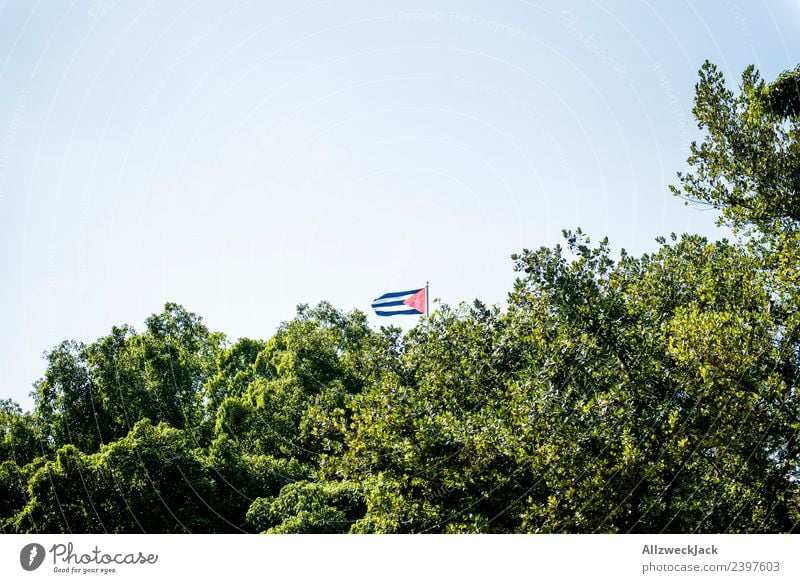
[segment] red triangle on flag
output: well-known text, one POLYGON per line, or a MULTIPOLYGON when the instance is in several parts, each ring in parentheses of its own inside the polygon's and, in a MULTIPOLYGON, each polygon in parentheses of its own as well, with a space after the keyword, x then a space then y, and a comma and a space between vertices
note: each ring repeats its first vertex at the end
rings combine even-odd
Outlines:
POLYGON ((424 314, 426 313, 426 288, 422 288, 411 296, 402 302, 408 306, 424 314))

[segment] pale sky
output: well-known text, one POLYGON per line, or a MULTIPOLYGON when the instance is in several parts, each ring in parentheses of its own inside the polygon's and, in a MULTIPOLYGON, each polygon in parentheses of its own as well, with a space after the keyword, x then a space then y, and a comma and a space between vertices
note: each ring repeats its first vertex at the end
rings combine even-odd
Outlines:
MULTIPOLYGON (((210 328, 237 337, 269 338, 300 304, 326 300, 343 309, 370 312, 370 300, 386 292, 413 289, 430 280, 432 296, 452 305, 475 298, 502 305, 514 282, 511 253, 559 242, 561 229, 580 227, 596 240, 608 235, 614 248, 637 253, 655 248, 654 237, 675 231, 721 236, 713 212, 686 207, 666 189, 685 164, 689 143, 697 134, 690 112, 697 70, 706 58, 718 64, 734 85, 747 64, 754 63, 768 80, 798 63, 800 10, 796 3, 756 1, 450 2, 301 1, 161 2, 0 0, 0 394, 30 407, 29 391, 44 369, 43 352, 68 338, 91 342, 124 322, 141 329, 145 318, 172 300, 201 315, 210 328)), ((372 323, 413 325, 416 317, 373 318, 372 323)))

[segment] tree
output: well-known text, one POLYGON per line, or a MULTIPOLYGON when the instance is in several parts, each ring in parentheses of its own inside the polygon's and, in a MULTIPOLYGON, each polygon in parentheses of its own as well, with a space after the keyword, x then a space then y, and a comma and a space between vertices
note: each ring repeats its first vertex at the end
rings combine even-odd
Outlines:
POLYGON ((796 376, 790 355, 775 344, 783 325, 770 314, 767 278, 757 257, 725 241, 711 243, 697 236, 676 237, 654 254, 635 259, 623 254, 618 262, 611 261, 605 241, 593 249, 582 234, 568 235, 568 248, 576 257, 570 262, 560 248, 526 252, 517 258, 517 269, 524 273, 511 297, 509 311, 518 321, 517 330, 527 330, 526 369, 515 385, 511 405, 527 421, 513 432, 540 477, 521 520, 525 531, 766 532, 790 530, 799 517, 792 499, 798 467, 794 452, 797 428, 796 376))
POLYGON ((673 192, 692 201, 708 204, 721 211, 721 218, 738 227, 753 226, 766 235, 795 233, 800 225, 800 97, 798 91, 800 68, 784 73, 770 85, 765 82, 752 65, 743 74, 739 93, 735 93, 725 85, 725 78, 716 66, 706 61, 700 71, 693 111, 699 128, 706 131, 702 144, 693 143, 688 161, 693 171, 679 174, 680 188, 673 186, 673 192))
POLYGON ((147 332, 139 333, 129 326, 113 327, 110 334, 88 345, 72 341, 63 342, 47 354, 48 366, 35 394, 37 416, 55 445, 73 444, 86 454, 98 451, 100 446, 125 436, 138 420, 164 421, 177 428, 186 429, 194 439, 202 439, 203 432, 215 412, 208 413, 204 399, 205 386, 214 374, 217 355, 224 344, 224 335, 209 332, 198 316, 175 304, 167 303, 162 313, 153 315, 146 320, 147 332))
POLYGON ((319 479, 321 460, 327 456, 341 453, 343 438, 341 427, 347 423, 349 401, 360 392, 380 365, 372 358, 375 335, 368 327, 363 312, 345 314, 324 302, 316 307, 300 306, 294 319, 281 325, 277 333, 256 353, 251 342, 234 345, 234 350, 224 353, 219 367, 220 373, 209 386, 216 399, 224 397, 216 412, 215 439, 211 447, 230 512, 243 517, 249 506, 248 525, 263 530, 270 529, 284 502, 274 499, 287 487, 286 495, 297 499, 297 488, 288 488, 297 482, 319 479), (266 499, 276 508, 267 517, 255 508, 264 508, 266 499))
POLYGON ((21 467, 26 465, 35 458, 46 453, 47 449, 47 444, 43 442, 42 437, 39 433, 36 421, 30 413, 23 413, 18 404, 10 400, 4 399, 0 401, 0 460, 10 460, 21 467))
POLYGON ((41 464, 28 479, 26 505, 14 520, 15 530, 23 532, 103 533, 138 532, 174 533, 179 532, 227 532, 234 529, 216 510, 214 482, 209 464, 198 450, 193 449, 186 433, 163 424, 155 425, 146 419, 137 423, 127 436, 102 447, 97 453, 86 455, 72 445, 65 445, 57 451, 54 459, 41 464))
POLYGON ((38 382, 35 397, 37 418, 42 423, 47 438, 57 446, 71 444, 83 451, 96 451, 105 440, 104 431, 109 425, 107 412, 99 389, 91 373, 87 358, 87 350, 84 344, 72 341, 64 341, 47 354, 47 367, 43 379, 38 382))
POLYGON ((766 83, 752 65, 744 71, 738 93, 729 89, 722 74, 715 65, 705 62, 700 71, 693 111, 699 126, 705 133, 701 144, 691 143, 690 172, 678 173, 679 186, 672 186, 672 191, 688 201, 710 206, 720 211, 720 221, 749 237, 746 245, 763 264, 765 272, 771 273, 768 283, 772 303, 769 309, 779 312, 786 321, 784 337, 790 345, 797 341, 800 309, 800 232, 800 91, 800 67, 784 72, 773 83, 766 83))

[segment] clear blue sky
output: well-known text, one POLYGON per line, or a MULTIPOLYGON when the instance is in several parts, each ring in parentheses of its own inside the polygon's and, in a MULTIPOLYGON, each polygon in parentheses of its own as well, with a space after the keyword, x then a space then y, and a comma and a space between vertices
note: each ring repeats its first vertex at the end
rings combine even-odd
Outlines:
POLYGON ((141 329, 144 318, 173 300, 202 315, 209 327, 230 335, 266 338, 302 304, 327 300, 344 309, 369 310, 370 301, 382 293, 431 284, 432 295, 450 304, 477 299, 502 304, 513 283, 512 252, 559 242, 561 229, 580 226, 596 239, 608 235, 613 245, 637 253, 654 248, 654 237, 674 231, 718 235, 713 212, 687 208, 666 190, 683 164, 695 130, 690 111, 696 72, 705 58, 717 62, 735 84, 743 68, 754 62, 767 79, 798 63, 800 8, 787 1, 425 2, 323 1, 161 2, 0 0, 0 397, 12 397, 29 408, 31 383, 43 373, 42 353, 67 337, 91 342, 122 322, 141 329))

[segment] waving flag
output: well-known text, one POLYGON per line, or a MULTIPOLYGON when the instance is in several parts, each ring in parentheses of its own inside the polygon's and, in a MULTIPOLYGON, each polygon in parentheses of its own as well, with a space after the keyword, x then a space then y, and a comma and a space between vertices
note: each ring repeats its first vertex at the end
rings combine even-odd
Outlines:
POLYGON ((407 291, 386 293, 373 301, 372 306, 378 316, 409 315, 423 315, 427 313, 427 286, 422 288, 407 291))

